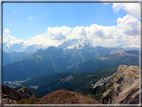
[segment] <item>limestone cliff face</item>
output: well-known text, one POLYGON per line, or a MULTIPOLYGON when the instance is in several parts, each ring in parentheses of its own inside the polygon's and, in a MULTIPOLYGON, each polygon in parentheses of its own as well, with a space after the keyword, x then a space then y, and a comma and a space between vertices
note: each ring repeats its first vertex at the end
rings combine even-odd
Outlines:
POLYGON ((139 91, 140 93, 139 88, 139 70, 140 70, 138 66, 132 66, 120 65, 118 68, 117 72, 110 78, 106 84, 107 87, 110 83, 114 84, 106 91, 105 91, 103 95, 105 97, 102 100, 103 103, 106 104, 129 104, 133 103, 134 104, 138 104, 139 102, 139 91))

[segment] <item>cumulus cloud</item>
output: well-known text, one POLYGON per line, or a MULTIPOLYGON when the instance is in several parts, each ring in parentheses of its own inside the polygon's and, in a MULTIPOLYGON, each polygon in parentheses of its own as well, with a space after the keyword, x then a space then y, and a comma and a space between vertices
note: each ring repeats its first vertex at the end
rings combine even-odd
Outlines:
POLYGON ((4 32, 5 34, 9 34, 10 32, 8 28, 5 28, 4 32))
POLYGON ((134 17, 139 18, 140 18, 140 3, 114 3, 112 7, 114 10, 114 12, 117 12, 121 10, 122 9, 123 9, 129 14, 134 17))
POLYGON ((29 39, 25 42, 27 46, 32 45, 43 45, 43 47, 53 46, 57 46, 61 44, 63 42, 56 40, 54 40, 49 38, 45 38, 45 36, 48 34, 40 34, 42 35, 38 35, 30 39, 29 39))
POLYGON ((40 35, 37 35, 34 37, 25 41, 24 41, 20 39, 19 40, 14 37, 8 34, 10 33, 9 29, 5 29, 4 32, 5 32, 4 37, 4 41, 10 43, 23 42, 27 45, 25 46, 40 44, 46 46, 44 47, 53 46, 57 46, 63 43, 64 41, 69 40, 74 38, 79 39, 81 38, 89 40, 92 44, 94 46, 99 46, 110 47, 114 46, 115 47, 121 45, 126 45, 132 47, 136 47, 140 46, 140 33, 139 35, 140 29, 140 22, 134 17, 128 14, 127 15, 121 18, 121 17, 117 19, 117 26, 103 26, 95 24, 85 27, 83 26, 77 26, 72 28, 64 26, 60 27, 48 27, 47 31, 48 32, 40 35))
POLYGON ((35 15, 34 17, 30 16, 29 18, 28 16, 28 20, 35 18, 35 15))
POLYGON ((134 18, 134 17, 129 15, 128 13, 127 15, 122 18, 118 18, 117 21, 118 25, 117 23, 117 27, 125 33, 125 34, 130 35, 139 35, 140 33, 140 22, 136 19, 138 18, 134 18))
POLYGON ((47 30, 47 37, 49 37, 54 40, 61 40, 66 39, 66 36, 70 34, 71 30, 71 28, 64 26, 62 27, 53 27, 52 29, 50 26, 47 30))
POLYGON ((3 42, 5 42, 9 44, 10 45, 14 45, 12 44, 24 42, 25 41, 21 39, 17 39, 17 38, 12 36, 9 34, 10 32, 11 31, 7 28, 5 28, 3 38, 3 42))
POLYGON ((82 38, 86 38, 86 28, 83 26, 80 27, 78 26, 74 27, 73 26, 71 34, 67 37, 67 40, 75 38, 78 39, 82 38))
POLYGON ((104 35, 103 31, 99 30, 95 32, 97 33, 96 34, 100 37, 102 38, 106 36, 104 35))
POLYGON ((61 44, 61 43, 67 39, 65 38, 69 36, 71 32, 71 28, 64 26, 60 27, 48 27, 47 31, 48 32, 40 35, 37 35, 34 37, 30 39, 29 39, 25 42, 27 46, 32 45, 40 44, 44 46, 57 46, 61 44))

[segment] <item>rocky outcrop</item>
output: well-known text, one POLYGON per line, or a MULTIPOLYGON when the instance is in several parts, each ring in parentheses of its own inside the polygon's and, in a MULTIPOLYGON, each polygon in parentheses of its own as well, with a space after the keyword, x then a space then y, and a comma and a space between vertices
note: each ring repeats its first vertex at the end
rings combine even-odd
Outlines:
POLYGON ((105 78, 101 78, 100 80, 96 82, 94 86, 91 87, 96 88, 98 86, 103 86, 105 82, 106 83, 115 73, 114 74, 109 76, 105 78))
POLYGON ((74 79, 75 78, 71 75, 65 78, 61 78, 59 82, 58 83, 64 82, 63 83, 74 79))
POLYGON ((15 91, 14 89, 7 86, 2 85, 2 94, 3 104, 14 104, 23 98, 24 98, 26 97, 21 94, 15 91))
POLYGON ((138 98, 139 94, 139 70, 140 70, 138 66, 132 66, 120 65, 118 68, 118 69, 114 76, 111 77, 106 84, 107 87, 110 83, 114 83, 113 84, 108 90, 104 91, 106 92, 102 95, 104 95, 104 98, 102 100, 103 103, 108 104, 139 104, 139 96, 138 98))
POLYGON ((16 91, 21 94, 27 98, 33 97, 31 98, 36 98, 35 92, 34 94, 33 92, 30 88, 25 86, 26 87, 22 87, 17 90, 16 91))
POLYGON ((6 86, 2 85, 2 94, 3 104, 14 104, 23 99, 24 98, 32 98, 30 97, 35 98, 36 98, 36 96, 28 87, 24 87, 18 88, 18 90, 11 88, 8 86, 6 86))

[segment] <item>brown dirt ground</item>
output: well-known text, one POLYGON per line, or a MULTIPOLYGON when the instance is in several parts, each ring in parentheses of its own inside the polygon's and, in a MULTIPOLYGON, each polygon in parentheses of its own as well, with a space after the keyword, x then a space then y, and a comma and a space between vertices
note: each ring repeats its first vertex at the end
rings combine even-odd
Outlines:
POLYGON ((56 91, 51 93, 43 97, 36 102, 36 104, 101 104, 103 103, 99 102, 93 98, 88 96, 83 95, 79 93, 73 91, 63 90, 58 90, 56 91))

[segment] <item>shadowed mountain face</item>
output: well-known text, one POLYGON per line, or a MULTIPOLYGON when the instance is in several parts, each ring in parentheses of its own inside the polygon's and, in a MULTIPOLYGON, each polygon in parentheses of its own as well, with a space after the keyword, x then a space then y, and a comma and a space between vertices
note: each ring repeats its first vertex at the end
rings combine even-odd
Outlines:
MULTIPOLYGON (((102 103, 96 100, 91 97, 83 95, 79 93, 73 91, 63 90, 58 90, 56 91, 51 93, 41 98, 34 102, 34 104, 100 104, 102 103)), ((31 102, 28 102, 28 98, 26 101, 22 100, 17 103, 20 104, 26 104, 31 102)))
POLYGON ((7 53, 3 51, 3 66, 10 64, 15 62, 20 61, 24 59, 30 55, 31 55, 31 53, 21 52, 18 53, 16 52, 7 53))
POLYGON ((3 104, 14 104, 21 100, 21 99, 26 98, 30 98, 33 97, 31 98, 36 98, 36 95, 27 87, 16 88, 16 90, 7 86, 2 85, 2 96, 3 104))
POLYGON ((132 54, 129 53, 128 55, 128 52, 117 52, 110 54, 102 56, 102 57, 95 58, 88 60, 85 62, 71 68, 66 71, 71 71, 69 72, 74 71, 78 72, 81 71, 95 71, 102 68, 109 67, 118 67, 120 65, 134 65, 139 66, 139 55, 136 55, 131 52, 132 54))
POLYGON ((2 92, 3 104, 13 104, 17 102, 23 98, 27 98, 21 94, 17 92, 13 89, 7 86, 2 85, 2 92))
MULTIPOLYGON (((73 68, 75 67, 82 63, 84 63, 88 60, 96 57, 111 53, 113 51, 120 50, 118 49, 112 48, 94 47, 96 48, 91 47, 87 47, 86 49, 85 45, 82 49, 73 49, 68 51, 64 50, 61 48, 58 49, 54 47, 50 47, 47 49, 43 51, 44 50, 39 50, 35 53, 24 59, 24 60, 7 65, 3 67, 3 81, 8 81, 25 80, 37 77, 51 74, 59 72, 63 72, 68 71, 74 72, 77 71, 73 68)), ((97 68, 90 71, 94 71, 100 68, 97 68)), ((85 66, 89 66, 87 65, 85 64, 85 66)), ((89 70, 91 69, 87 69, 87 71, 89 70)), ((88 65, 91 66, 92 66, 93 65, 88 65)), ((91 68, 93 67, 89 67, 91 68)))
POLYGON ((36 53, 28 57, 22 61, 13 63, 9 65, 4 66, 3 69, 3 74, 4 78, 2 79, 7 80, 11 80, 9 81, 16 80, 25 80, 29 78, 32 78, 44 75, 55 73, 55 72, 59 66, 62 62, 63 61, 62 56, 61 56, 56 48, 49 48, 49 49, 44 51, 40 50, 36 53))

